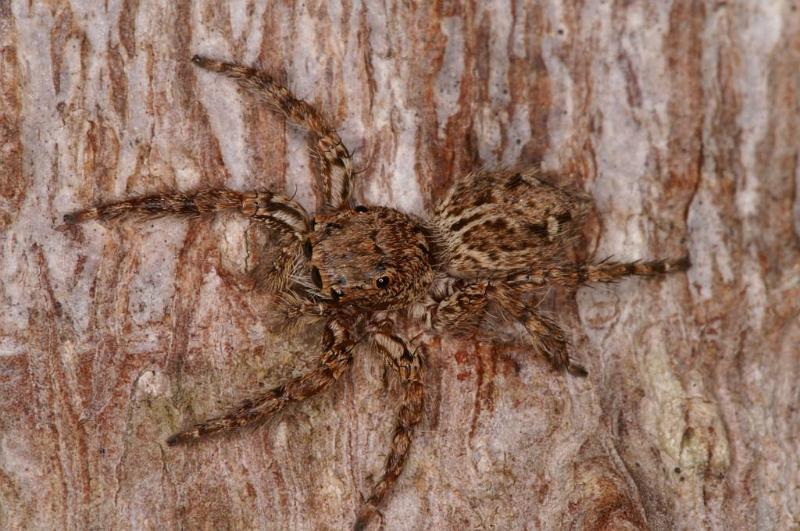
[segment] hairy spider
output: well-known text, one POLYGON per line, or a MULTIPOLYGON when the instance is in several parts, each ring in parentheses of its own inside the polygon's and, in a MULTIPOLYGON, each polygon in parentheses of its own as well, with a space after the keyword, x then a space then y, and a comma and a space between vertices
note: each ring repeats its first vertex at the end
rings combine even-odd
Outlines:
POLYGON ((355 206, 352 196, 354 170, 350 153, 329 121, 321 113, 266 74, 247 67, 196 56, 192 60, 196 66, 231 77, 287 119, 306 129, 319 171, 318 213, 312 217, 293 199, 268 190, 247 192, 221 189, 143 196, 65 215, 66 223, 120 218, 131 214, 145 219, 166 215, 202 215, 230 209, 283 234, 272 265, 255 269, 263 286, 279 294, 281 308, 288 316, 324 320, 323 352, 315 369, 242 402, 228 412, 199 423, 166 439, 171 446, 265 421, 291 403, 301 401, 331 386, 350 367, 354 345, 364 342, 383 357, 403 382, 403 396, 384 472, 357 516, 355 529, 364 527, 400 474, 409 452, 413 428, 420 422, 424 396, 422 347, 400 335, 397 324, 416 322, 432 331, 472 335, 497 318, 522 323, 533 348, 547 357, 554 368, 585 377, 586 371, 570 358, 568 341, 557 323, 537 310, 538 291, 553 284, 573 289, 590 282, 612 282, 628 275, 654 276, 688 268, 688 258, 627 263, 603 262, 578 264, 566 259, 564 251, 576 236, 587 211, 587 199, 551 184, 537 166, 523 171, 479 171, 460 178, 430 216, 415 217, 386 206, 355 206))

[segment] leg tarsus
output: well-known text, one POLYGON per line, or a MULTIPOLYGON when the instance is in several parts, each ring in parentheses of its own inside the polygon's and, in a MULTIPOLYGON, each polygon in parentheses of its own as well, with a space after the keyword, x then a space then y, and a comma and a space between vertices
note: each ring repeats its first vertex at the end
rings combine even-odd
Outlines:
POLYGON ((353 526, 353 531, 363 531, 375 515, 382 516, 378 508, 365 502, 365 504, 360 511, 355 522, 353 526))
POLYGON ((570 363, 566 370, 570 375, 577 377, 584 378, 588 376, 588 371, 581 365, 574 362, 570 361, 570 363))
POLYGON ((626 276, 655 276, 677 272, 685 271, 692 265, 687 255, 677 259, 665 259, 646 261, 638 260, 626 263, 621 263, 605 260, 597 264, 585 266, 588 277, 587 282, 612 282, 626 276))

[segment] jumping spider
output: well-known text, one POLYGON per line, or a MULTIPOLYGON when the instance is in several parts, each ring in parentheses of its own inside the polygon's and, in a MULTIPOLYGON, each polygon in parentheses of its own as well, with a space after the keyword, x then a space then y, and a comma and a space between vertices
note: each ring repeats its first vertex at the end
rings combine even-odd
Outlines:
POLYGON ((432 331, 467 335, 485 327, 493 315, 523 324, 533 348, 547 357, 554 368, 582 377, 587 372, 570 358, 567 338, 557 323, 537 310, 538 290, 553 284, 573 289, 590 282, 612 282, 628 275, 652 276, 687 269, 688 259, 625 263, 609 262, 577 264, 566 259, 564 251, 576 236, 588 209, 585 198, 549 183, 538 167, 520 171, 478 171, 459 179, 431 215, 417 218, 389 207, 354 205, 352 194, 354 171, 350 153, 329 121, 321 113, 266 74, 247 67, 196 56, 191 60, 198 67, 225 75, 267 103, 271 108, 310 133, 310 147, 319 169, 318 213, 312 216, 292 198, 268 190, 248 192, 219 189, 145 196, 105 205, 64 216, 67 223, 116 219, 131 214, 145 219, 166 215, 194 216, 232 210, 283 235, 272 265, 257 269, 263 285, 282 296, 279 303, 288 316, 324 320, 323 352, 315 369, 243 402, 223 415, 211 418, 167 438, 170 447, 245 426, 263 423, 291 402, 299 402, 325 389, 338 380, 352 363, 353 347, 364 342, 381 355, 403 382, 403 396, 384 472, 356 519, 355 528, 364 528, 400 474, 408 454, 413 429, 420 420, 424 401, 422 347, 400 335, 396 321, 405 326, 415 321, 432 331))

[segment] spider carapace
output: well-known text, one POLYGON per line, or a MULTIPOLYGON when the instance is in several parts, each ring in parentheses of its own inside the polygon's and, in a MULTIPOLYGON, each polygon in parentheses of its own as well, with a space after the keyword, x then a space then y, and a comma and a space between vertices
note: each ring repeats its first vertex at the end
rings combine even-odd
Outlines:
POLYGON ((560 326, 537 307, 542 293, 550 284, 574 289, 591 282, 613 282, 627 275, 653 276, 688 268, 688 258, 624 263, 611 262, 573 263, 565 254, 576 238, 588 208, 588 200, 580 194, 548 183, 548 175, 535 166, 521 171, 479 171, 457 179, 448 194, 428 216, 412 216, 388 207, 355 205, 352 197, 353 169, 350 153, 327 118, 262 71, 196 56, 191 60, 198 66, 233 79, 280 114, 308 132, 310 148, 318 168, 318 213, 312 217, 294 199, 269 190, 241 192, 224 188, 137 197, 64 216, 67 223, 132 216, 145 219, 165 215, 194 216, 232 210, 279 233, 280 247, 272 253, 273 263, 253 269, 259 286, 280 294, 276 303, 287 317, 324 320, 323 352, 313 370, 243 401, 226 413, 196 424, 166 439, 173 446, 268 420, 287 405, 308 398, 335 383, 351 364, 354 347, 360 342, 384 358, 403 383, 403 394, 383 474, 358 512, 354 528, 365 527, 402 471, 410 448, 412 432, 421 419, 424 395, 422 346, 403 337, 402 331, 413 325, 448 335, 487 333, 504 321, 520 323, 533 350, 546 356, 554 368, 585 377, 586 370, 570 358, 570 345, 560 326))
POLYGON ((304 254, 308 261, 311 281, 321 296, 327 296, 342 307, 350 306, 364 310, 397 310, 423 299, 433 278, 431 259, 431 244, 422 226, 407 215, 389 208, 358 206, 355 210, 343 209, 330 216, 316 217, 314 231, 303 244, 304 254))

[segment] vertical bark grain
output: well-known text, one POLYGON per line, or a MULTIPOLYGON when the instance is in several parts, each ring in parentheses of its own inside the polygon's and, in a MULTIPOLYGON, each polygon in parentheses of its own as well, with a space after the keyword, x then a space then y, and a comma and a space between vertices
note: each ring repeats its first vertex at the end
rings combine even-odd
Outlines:
POLYGON ((628 280, 610 288, 586 289, 557 305, 589 379, 557 376, 519 340, 482 343, 437 340, 429 346, 425 412, 404 471, 382 512, 386 529, 788 529, 800 526, 800 197, 800 12, 792 0, 770 2, 495 0, 483 2, 235 1, 111 0, 107 2, 0 0, 0 529, 183 528, 339 529, 350 525, 385 461, 399 392, 378 360, 359 350, 352 371, 328 393, 292 410, 268 428, 187 448, 168 449, 165 437, 190 421, 216 412, 261 381, 268 386, 307 368, 317 357, 319 329, 286 338, 270 327, 270 299, 248 290, 242 275, 255 257, 253 231, 236 218, 64 227, 63 214, 94 203, 152 191, 210 186, 285 189, 307 207, 313 206, 311 165, 300 134, 225 80, 194 69, 188 59, 196 53, 263 66, 330 115, 364 171, 355 186, 360 199, 420 214, 436 204, 456 176, 484 166, 523 165, 541 161, 593 196, 599 213, 590 254, 627 259, 691 255, 692 270, 660 281, 628 280))

